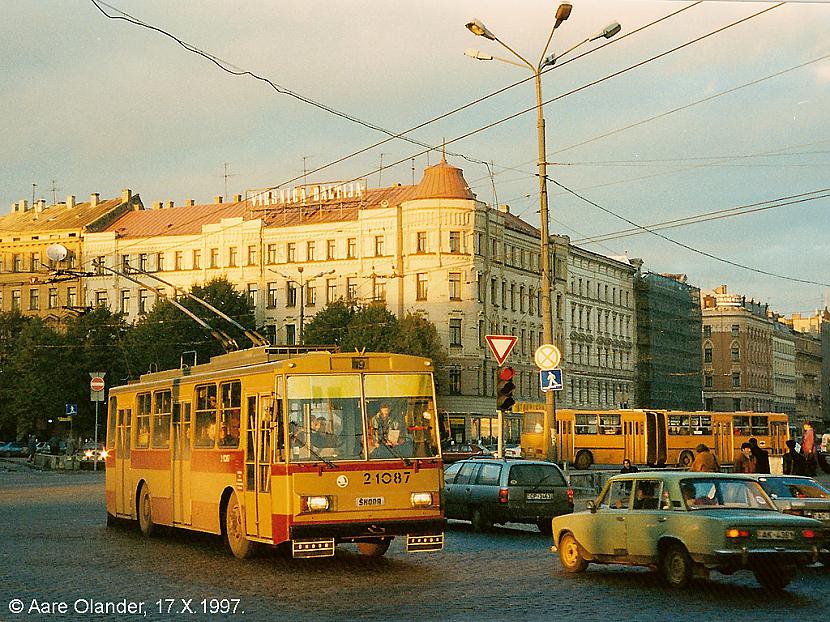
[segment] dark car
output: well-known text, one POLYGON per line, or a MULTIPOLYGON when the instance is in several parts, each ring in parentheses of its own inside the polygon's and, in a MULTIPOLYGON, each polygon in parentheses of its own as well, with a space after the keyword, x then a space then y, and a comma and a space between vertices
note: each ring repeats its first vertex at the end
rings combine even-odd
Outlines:
POLYGON ((5 457, 24 457, 28 455, 28 448, 27 443, 18 441, 13 441, 11 442, 0 445, 0 456, 5 457))
POLYGON ((454 463, 458 461, 475 457, 492 457, 492 453, 484 446, 473 443, 445 445, 442 448, 442 456, 444 463, 454 463))
POLYGON ((830 566, 830 491, 812 478, 792 475, 779 475, 759 474, 754 476, 768 495, 772 498, 779 510, 789 514, 813 518, 822 522, 825 528, 825 540, 823 551, 820 555, 820 561, 826 566, 830 566))
POLYGON ((445 472, 445 517, 472 521, 475 531, 482 531, 497 523, 515 522, 536 524, 541 532, 550 534, 552 517, 573 512, 573 492, 560 468, 550 462, 523 460, 479 460, 472 459, 460 461, 448 467, 445 472))

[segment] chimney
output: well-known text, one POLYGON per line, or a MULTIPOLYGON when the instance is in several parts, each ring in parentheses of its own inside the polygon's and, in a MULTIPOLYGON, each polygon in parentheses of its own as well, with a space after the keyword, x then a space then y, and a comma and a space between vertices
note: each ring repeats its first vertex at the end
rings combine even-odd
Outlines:
POLYGON ((219 204, 223 203, 223 197, 220 195, 214 197, 214 202, 215 204, 219 204))
POLYGON ((35 212, 38 213, 42 212, 45 207, 46 203, 45 199, 41 199, 36 202, 35 203, 33 207, 35 212))
POLYGON ((28 201, 24 199, 20 201, 20 207, 19 211, 22 212, 26 212, 28 209, 28 201))
POLYGON ((13 202, 12 205, 12 212, 17 213, 19 210, 19 206, 18 202, 13 202))
POLYGON ((173 208, 174 206, 174 201, 168 201, 167 207, 169 208, 173 208))
POLYGON ((241 202, 242 200, 242 196, 241 194, 238 194, 234 195, 234 201, 237 202, 241 202))
POLYGON ((510 208, 508 204, 500 204, 499 207, 499 211, 505 213, 510 213, 510 208))
POLYGON ((90 203, 91 207, 95 207, 99 205, 100 201, 100 194, 98 193, 92 193, 90 199, 90 203))
POLYGON ((157 209, 158 210, 163 209, 163 202, 158 201, 160 202, 155 202, 153 205, 153 209, 157 209))
POLYGON ((195 204, 195 200, 191 199, 187 199, 186 201, 186 205, 189 206, 194 206, 195 204))
POLYGON ((67 209, 73 209, 76 205, 76 196, 74 195, 68 195, 66 203, 67 209))

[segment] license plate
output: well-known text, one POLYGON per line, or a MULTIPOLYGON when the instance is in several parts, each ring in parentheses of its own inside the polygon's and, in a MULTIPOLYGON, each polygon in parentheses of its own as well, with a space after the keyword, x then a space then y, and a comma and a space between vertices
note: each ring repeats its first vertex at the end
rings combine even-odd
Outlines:
POLYGON ((356 500, 356 504, 358 508, 370 507, 374 507, 383 506, 385 503, 384 497, 358 497, 356 500))
POLYGON ((546 501, 554 499, 554 494, 549 492, 526 492, 526 501, 546 501))
POLYGON ((830 520, 830 512, 813 512, 811 516, 815 519, 820 520, 830 520))
POLYGON ((795 536, 794 531, 784 530, 758 530, 757 535, 758 539, 767 540, 793 540, 795 536))

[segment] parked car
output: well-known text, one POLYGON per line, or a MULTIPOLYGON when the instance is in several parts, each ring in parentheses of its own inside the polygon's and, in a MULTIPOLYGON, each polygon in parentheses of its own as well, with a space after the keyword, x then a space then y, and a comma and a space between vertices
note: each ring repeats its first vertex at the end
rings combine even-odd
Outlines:
POLYGON ((802 476, 758 474, 753 476, 757 479, 768 495, 772 498, 779 510, 792 515, 805 516, 819 520, 823 523, 825 530, 824 550, 820 554, 820 560, 826 566, 830 566, 830 491, 812 478, 802 476))
MULTIPOLYGON (((522 458, 522 453, 520 445, 513 443, 504 443, 503 448, 503 457, 510 458, 522 458)), ((495 456, 498 451, 498 444, 491 444, 484 447, 495 456)))
POLYGON ((0 445, 0 456, 7 457, 26 457, 28 453, 27 443, 19 441, 13 441, 0 445))
POLYGON ((83 444, 78 454, 81 465, 83 468, 84 463, 91 464, 98 462, 100 468, 105 462, 107 453, 102 443, 87 442, 83 444))
POLYGON ((694 576, 706 577, 712 569, 728 575, 742 569, 751 569, 760 585, 769 589, 783 589, 792 579, 798 568, 817 561, 822 539, 822 524, 814 519, 781 513, 756 479, 743 475, 677 472, 642 472, 611 477, 595 501, 588 501, 588 511, 553 518, 553 551, 557 553, 566 572, 582 572, 591 563, 657 566, 667 583, 674 587, 685 587, 694 576))
POLYGON ((445 445, 442 449, 442 455, 444 463, 453 463, 458 461, 475 457, 492 457, 492 453, 484 446, 472 443, 466 443, 464 444, 459 444, 445 445))
POLYGON ((573 492, 560 468, 549 462, 504 459, 486 461, 469 459, 457 462, 446 469, 444 479, 445 517, 472 521, 475 531, 482 531, 497 523, 511 522, 536 524, 542 533, 550 533, 552 517, 573 512, 573 492))

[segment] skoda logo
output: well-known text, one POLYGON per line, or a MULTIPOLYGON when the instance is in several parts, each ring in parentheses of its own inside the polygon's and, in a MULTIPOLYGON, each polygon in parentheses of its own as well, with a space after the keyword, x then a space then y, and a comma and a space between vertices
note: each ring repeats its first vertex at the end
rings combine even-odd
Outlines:
POLYGON ((348 477, 344 475, 340 475, 339 477, 338 475, 336 482, 338 487, 343 488, 347 487, 349 483, 348 477))

